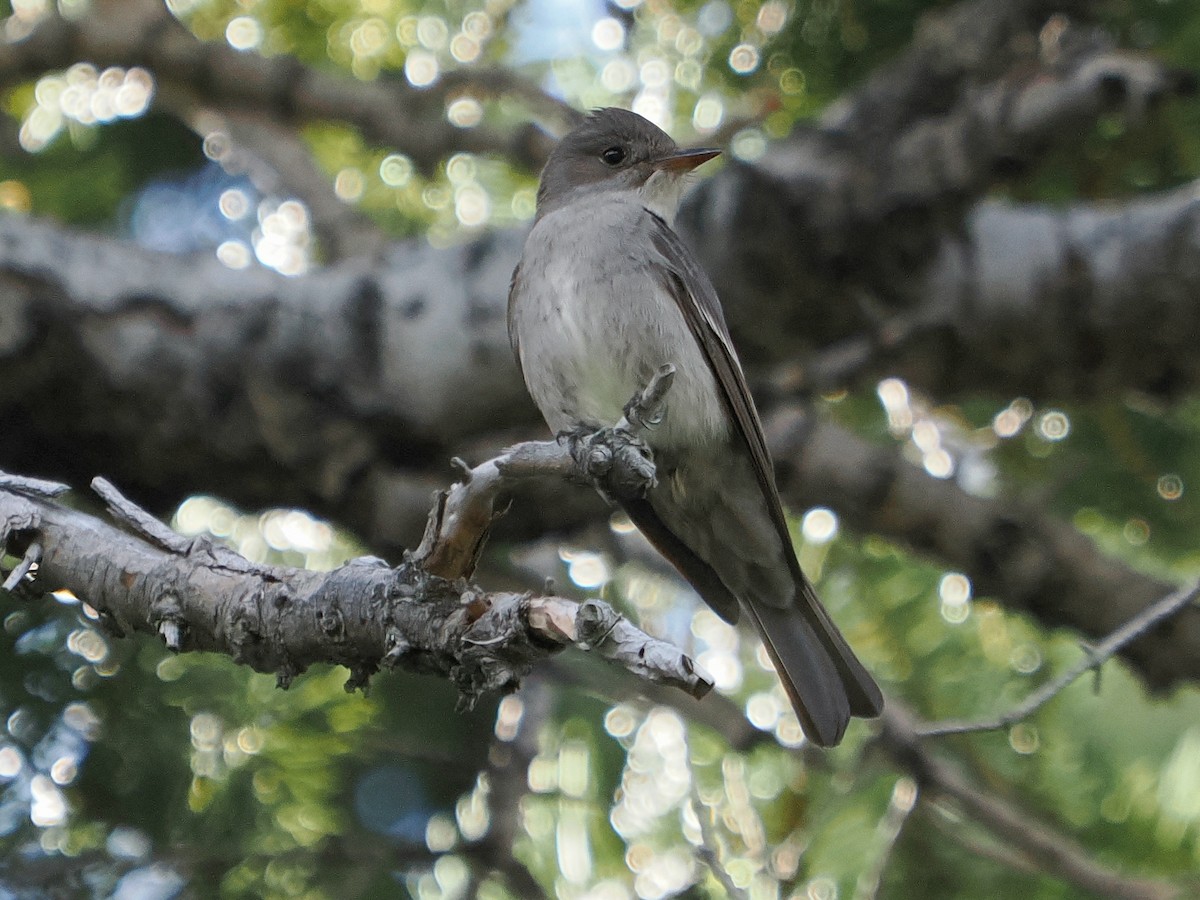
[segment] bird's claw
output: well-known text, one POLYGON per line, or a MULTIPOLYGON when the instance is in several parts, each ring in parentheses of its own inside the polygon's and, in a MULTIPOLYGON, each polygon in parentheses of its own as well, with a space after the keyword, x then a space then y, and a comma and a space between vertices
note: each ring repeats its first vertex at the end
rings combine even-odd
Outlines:
POLYGON ((583 478, 597 487, 604 494, 618 499, 642 497, 657 484, 652 451, 644 441, 624 430, 610 427, 591 428, 587 426, 580 427, 560 434, 559 439, 565 442, 583 478))

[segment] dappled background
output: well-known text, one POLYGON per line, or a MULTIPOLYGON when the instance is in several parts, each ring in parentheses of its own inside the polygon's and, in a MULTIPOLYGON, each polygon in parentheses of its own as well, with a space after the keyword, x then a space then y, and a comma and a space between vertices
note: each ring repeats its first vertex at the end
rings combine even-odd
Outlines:
MULTIPOLYGON (((714 274, 765 414, 802 564, 904 722, 999 715, 1081 657, 1083 647, 1200 570, 1200 432, 1195 335, 1200 334, 1196 178, 1200 177, 1200 8, 1185 0, 953 3, 910 0, 208 0, 151 2, 16 0, 6 5, 0 59, 0 469, 85 484, 102 473, 185 534, 219 537, 251 559, 326 570, 363 553, 398 560, 418 540, 431 489, 451 482, 450 456, 479 461, 513 439, 543 436, 508 354, 503 322, 506 281, 534 209, 538 164, 580 110, 620 104, 649 117, 682 141, 726 148, 681 214, 680 227, 714 274)), ((859 722, 834 752, 810 749, 754 636, 721 622, 646 547, 629 524, 577 486, 549 485, 515 503, 478 573, 484 586, 605 596, 641 627, 688 650, 717 682, 703 703, 638 683, 575 652, 535 672, 520 692, 457 714, 452 685, 395 673, 375 676, 367 693, 347 693, 345 670, 314 669, 284 689, 225 658, 171 653, 144 637, 116 639, 79 597, 1 597, 0 897, 530 898, 773 898, 1189 896, 1200 862, 1200 625, 1185 617, 1067 688, 1030 718, 986 731, 909 743, 859 722)))

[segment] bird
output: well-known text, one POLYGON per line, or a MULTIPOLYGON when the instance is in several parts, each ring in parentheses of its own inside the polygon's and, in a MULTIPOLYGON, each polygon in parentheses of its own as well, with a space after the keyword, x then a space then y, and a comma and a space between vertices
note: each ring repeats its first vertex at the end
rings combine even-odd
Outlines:
POLYGON ((852 716, 870 718, 882 713, 882 693, 820 602, 798 562, 788 530, 760 420, 711 280, 672 226, 689 173, 720 153, 715 149, 681 149, 667 133, 635 112, 613 107, 594 110, 554 146, 540 175, 535 217, 511 283, 508 306, 509 335, 526 387, 550 428, 563 435, 616 423, 629 401, 664 364, 676 369, 660 420, 643 434, 656 466, 656 482, 643 497, 618 498, 628 517, 719 617, 733 625, 744 612, 758 631, 809 742, 825 748, 840 743, 852 716))

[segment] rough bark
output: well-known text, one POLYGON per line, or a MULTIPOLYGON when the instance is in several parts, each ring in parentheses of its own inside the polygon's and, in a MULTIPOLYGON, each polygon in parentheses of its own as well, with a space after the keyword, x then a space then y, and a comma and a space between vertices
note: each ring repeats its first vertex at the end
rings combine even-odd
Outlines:
POLYGON ((328 573, 253 563, 221 544, 177 535, 132 504, 101 479, 95 486, 127 533, 92 516, 54 502, 46 495, 61 493, 62 487, 0 473, 0 548, 24 560, 6 580, 5 589, 27 593, 66 589, 83 600, 100 626, 118 638, 136 632, 156 634, 173 651, 214 651, 259 671, 273 673, 284 688, 315 662, 338 664, 350 669, 348 688, 361 687, 381 668, 396 668, 451 679, 468 707, 484 692, 513 690, 531 667, 571 643, 595 651, 646 678, 683 688, 701 697, 712 685, 681 652, 643 633, 599 600, 582 604, 563 598, 487 592, 463 579, 433 576, 412 561, 393 568, 377 558, 361 558, 328 573))

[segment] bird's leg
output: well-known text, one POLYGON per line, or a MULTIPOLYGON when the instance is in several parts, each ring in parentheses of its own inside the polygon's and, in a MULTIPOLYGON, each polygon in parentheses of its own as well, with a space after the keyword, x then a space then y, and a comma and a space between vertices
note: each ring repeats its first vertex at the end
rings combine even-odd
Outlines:
POLYGON ((617 428, 634 433, 654 428, 661 423, 666 413, 665 400, 676 373, 676 367, 670 362, 659 367, 644 388, 635 394, 624 407, 624 422, 618 423, 617 428), (629 427, 624 427, 627 422, 629 427))

